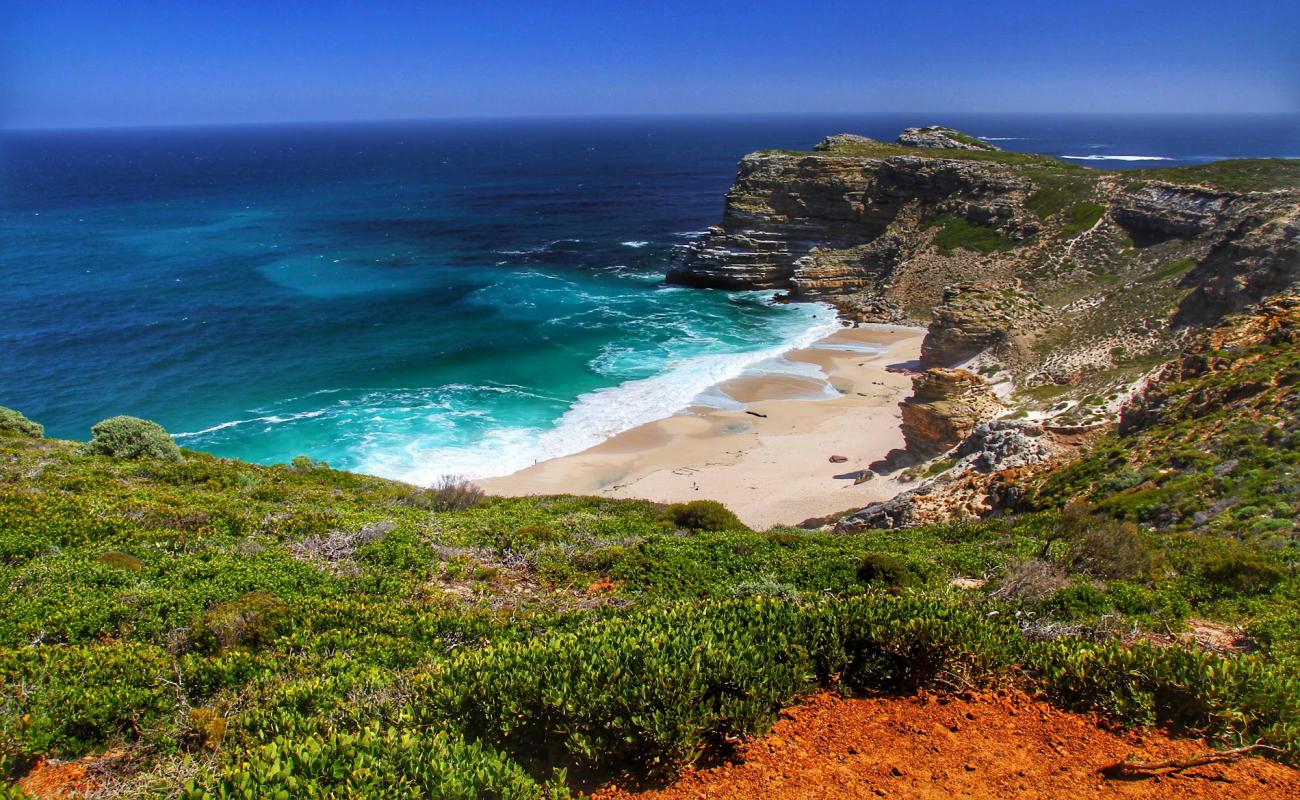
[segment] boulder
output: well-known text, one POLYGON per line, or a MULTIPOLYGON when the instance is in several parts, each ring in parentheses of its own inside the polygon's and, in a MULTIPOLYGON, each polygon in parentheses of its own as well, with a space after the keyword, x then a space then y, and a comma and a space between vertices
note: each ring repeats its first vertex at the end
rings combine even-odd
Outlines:
POLYGON ((1038 423, 1020 420, 992 420, 978 424, 956 449, 955 454, 961 459, 957 467, 987 473, 1009 468, 1030 466, 1046 462, 1051 456, 1051 449, 1043 439, 1045 431, 1038 423))

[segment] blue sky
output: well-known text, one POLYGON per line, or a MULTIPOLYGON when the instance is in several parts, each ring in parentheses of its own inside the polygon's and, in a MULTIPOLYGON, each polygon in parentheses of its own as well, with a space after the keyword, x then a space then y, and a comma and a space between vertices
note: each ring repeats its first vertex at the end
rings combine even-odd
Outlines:
POLYGON ((1069 3, 944 0, 878 2, 548 1, 530 2, 284 1, 0 0, 0 126, 43 127, 481 116, 832 111, 1300 111, 1300 1, 1073 2, 1069 3))

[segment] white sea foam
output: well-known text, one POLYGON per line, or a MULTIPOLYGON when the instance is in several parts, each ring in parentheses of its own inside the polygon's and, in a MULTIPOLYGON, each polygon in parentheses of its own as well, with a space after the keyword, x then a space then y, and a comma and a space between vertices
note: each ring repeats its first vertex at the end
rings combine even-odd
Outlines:
POLYGON ((357 471, 427 485, 444 475, 455 474, 475 479, 509 474, 537 462, 579 452, 621 432, 669 416, 699 400, 717 399, 708 394, 713 387, 767 362, 768 368, 784 368, 776 357, 789 350, 807 347, 838 329, 839 324, 834 314, 818 313, 814 319, 810 314, 809 326, 774 346, 746 352, 698 355, 678 360, 657 375, 582 394, 546 431, 520 427, 497 427, 468 446, 453 446, 417 439, 396 450, 390 447, 365 448, 356 466, 357 471))
POLYGON ((1020 141, 1027 140, 1029 137, 989 137, 985 136, 980 138, 985 141, 1020 141))
POLYGON ((183 439, 197 437, 213 433, 221 430, 249 424, 262 424, 268 426, 301 420, 319 417, 327 413, 325 408, 282 415, 267 415, 238 420, 227 421, 194 432, 183 432, 172 434, 173 439, 183 439))
POLYGON ((1071 155, 1063 155, 1062 158, 1073 160, 1090 161, 1122 161, 1126 162, 1145 161, 1171 161, 1176 160, 1169 157, 1140 155, 1094 155, 1085 156, 1071 155))
POLYGON ((868 354, 878 354, 886 352, 887 348, 883 346, 862 342, 819 342, 813 345, 813 349, 853 352, 868 354))
POLYGON ((582 243, 581 239, 566 238, 549 241, 543 244, 528 248, 507 250, 503 249, 493 250, 492 252, 499 255, 518 256, 537 255, 545 252, 557 245, 569 243, 572 244, 582 243))
POLYGON ((649 241, 637 240, 629 241, 620 242, 623 246, 636 249, 642 248, 649 244, 649 241))

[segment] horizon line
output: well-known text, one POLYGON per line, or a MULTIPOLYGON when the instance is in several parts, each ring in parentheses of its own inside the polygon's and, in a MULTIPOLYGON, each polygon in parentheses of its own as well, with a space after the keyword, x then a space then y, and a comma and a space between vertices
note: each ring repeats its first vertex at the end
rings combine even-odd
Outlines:
POLYGON ((932 110, 904 110, 770 111, 666 112, 607 112, 530 114, 526 115, 500 114, 399 117, 324 118, 295 120, 203 121, 188 122, 50 125, 0 125, 0 133, 21 132, 123 131, 140 130, 347 125, 401 124, 438 122, 544 121, 653 118, 662 119, 799 116, 904 115, 975 115, 998 116, 1036 115, 1092 117, 1112 116, 1179 117, 1300 116, 1300 110, 1206 111, 1072 111, 1048 110, 1020 111, 944 111, 932 110))

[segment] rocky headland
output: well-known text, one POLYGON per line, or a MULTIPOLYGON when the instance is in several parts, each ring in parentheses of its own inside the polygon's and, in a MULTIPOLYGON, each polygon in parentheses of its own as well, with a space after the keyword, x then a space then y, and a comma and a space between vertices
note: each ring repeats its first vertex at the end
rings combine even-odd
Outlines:
MULTIPOLYGON (((784 290, 788 299, 832 302, 849 321, 906 322, 928 326, 911 396, 900 406, 905 451, 873 466, 891 472, 935 461, 919 495, 931 496, 978 461, 981 475, 999 472, 1008 448, 971 459, 969 436, 994 419, 1023 420, 1053 442, 1044 452, 1065 453, 1115 423, 1129 398, 1141 393, 1157 366, 1228 316, 1300 284, 1300 163, 1277 159, 1217 162, 1200 167, 1111 172, 1080 167, 1043 156, 1008 152, 959 131, 935 126, 907 129, 891 144, 852 134, 829 135, 810 151, 761 151, 743 157, 719 226, 679 249, 668 280, 692 286, 784 290)), ((906 517, 887 508, 847 527, 892 526, 906 517)), ((987 497, 950 505, 988 512, 987 497)))

